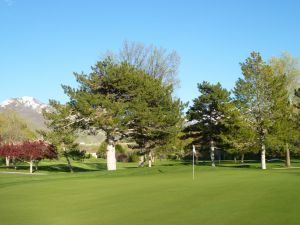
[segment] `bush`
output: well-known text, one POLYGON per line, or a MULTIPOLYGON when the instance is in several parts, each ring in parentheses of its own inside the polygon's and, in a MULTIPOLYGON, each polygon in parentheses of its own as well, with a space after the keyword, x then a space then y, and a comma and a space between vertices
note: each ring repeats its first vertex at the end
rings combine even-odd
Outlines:
POLYGON ((85 158, 86 154, 86 151, 77 149, 73 149, 69 150, 69 151, 64 154, 66 154, 72 159, 76 161, 81 161, 85 158))
POLYGON ((116 144, 115 149, 117 154, 118 153, 126 153, 127 149, 120 144, 116 144))
POLYGON ((1 157, 0 158, 0 165, 5 164, 5 158, 1 157))
POLYGON ((102 158, 105 159, 106 157, 107 144, 106 142, 102 142, 104 143, 100 143, 102 144, 100 145, 98 150, 97 153, 98 158, 102 158))
POLYGON ((128 162, 128 155, 125 153, 117 153, 116 156, 116 160, 119 162, 128 162))
POLYGON ((139 160, 139 155, 138 157, 137 153, 131 152, 133 153, 129 153, 128 158, 128 162, 138 162, 139 160))

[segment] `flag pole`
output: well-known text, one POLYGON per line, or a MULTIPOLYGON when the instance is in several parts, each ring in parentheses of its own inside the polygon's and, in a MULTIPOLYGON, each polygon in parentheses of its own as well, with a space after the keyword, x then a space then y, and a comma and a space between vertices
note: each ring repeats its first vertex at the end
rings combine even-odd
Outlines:
POLYGON ((193 157, 193 181, 195 177, 194 176, 194 164, 195 150, 195 146, 193 145, 192 155, 193 157))

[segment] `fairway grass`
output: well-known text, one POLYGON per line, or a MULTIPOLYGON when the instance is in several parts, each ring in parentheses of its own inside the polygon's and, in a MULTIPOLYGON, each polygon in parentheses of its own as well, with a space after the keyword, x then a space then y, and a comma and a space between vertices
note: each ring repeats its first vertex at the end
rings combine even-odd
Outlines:
POLYGON ((149 168, 134 168, 133 164, 122 164, 123 169, 111 173, 104 170, 96 171, 80 172, 73 174, 54 172, 49 172, 44 176, 30 176, 18 174, 0 174, 0 225, 121 225, 221 225, 296 225, 300 223, 300 169, 280 170, 268 170, 264 171, 253 168, 244 168, 196 166, 196 174, 194 182, 192 178, 192 166, 169 162, 149 168))

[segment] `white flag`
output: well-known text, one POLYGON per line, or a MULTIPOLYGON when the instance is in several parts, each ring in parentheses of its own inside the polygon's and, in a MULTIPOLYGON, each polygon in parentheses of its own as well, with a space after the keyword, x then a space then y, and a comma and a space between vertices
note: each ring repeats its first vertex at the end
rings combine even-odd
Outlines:
POLYGON ((193 145, 193 154, 196 154, 195 145, 193 145))

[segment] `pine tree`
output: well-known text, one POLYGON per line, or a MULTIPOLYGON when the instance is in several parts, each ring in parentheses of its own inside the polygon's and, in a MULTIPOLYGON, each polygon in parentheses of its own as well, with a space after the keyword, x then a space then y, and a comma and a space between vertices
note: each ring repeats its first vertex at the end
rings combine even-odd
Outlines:
POLYGON ((139 83, 136 88, 130 91, 134 97, 130 103, 129 111, 130 111, 132 115, 129 125, 129 129, 132 131, 130 136, 137 144, 140 149, 140 153, 143 155, 148 154, 149 167, 151 167, 151 163, 153 158, 153 152, 168 146, 172 146, 180 131, 182 126, 182 112, 183 106, 179 99, 173 99, 172 92, 173 92, 172 85, 164 86, 161 79, 157 79, 147 75, 142 79, 138 79, 139 83))
POLYGON ((231 106, 230 92, 223 88, 219 82, 215 85, 206 82, 202 82, 204 83, 198 84, 198 89, 200 93, 199 97, 193 100, 193 104, 190 108, 187 113, 187 117, 191 125, 185 128, 185 132, 194 137, 193 144, 199 145, 203 148, 210 147, 210 154, 213 168, 215 165, 215 147, 221 147, 222 142, 221 135, 225 128, 225 121, 227 118, 227 113, 231 106))
POLYGON ((225 122, 224 120, 226 129, 222 130, 221 136, 222 140, 226 146, 227 152, 234 155, 236 160, 236 156, 240 156, 241 163, 244 163, 244 157, 246 153, 253 152, 253 149, 257 149, 256 142, 257 136, 254 130, 244 117, 238 108, 236 101, 233 101, 231 105, 231 109, 227 111, 227 116, 225 122))
POLYGON ((102 130, 106 132, 107 140, 107 164, 109 170, 116 170, 115 147, 116 141, 124 137, 130 136, 140 147, 148 150, 163 143, 175 132, 180 115, 181 105, 180 101, 173 101, 172 94, 172 85, 162 85, 161 79, 155 78, 149 75, 144 71, 138 69, 126 63, 117 64, 108 59, 98 62, 92 69, 91 74, 75 74, 80 87, 76 89, 67 86, 63 86, 66 94, 71 98, 68 104, 71 108, 72 116, 75 126, 82 129, 95 130, 102 130))

